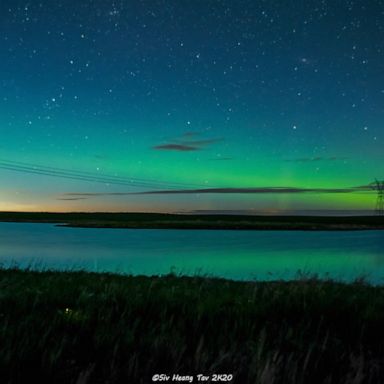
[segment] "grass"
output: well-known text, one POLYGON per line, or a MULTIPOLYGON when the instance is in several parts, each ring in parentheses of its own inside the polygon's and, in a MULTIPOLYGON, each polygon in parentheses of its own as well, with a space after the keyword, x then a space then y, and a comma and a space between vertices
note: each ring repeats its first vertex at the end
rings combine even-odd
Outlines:
POLYGON ((151 375, 158 373, 189 375, 223 373, 234 374, 233 383, 291 384, 312 383, 384 383, 384 287, 368 285, 361 281, 349 284, 305 278, 292 282, 239 282, 201 277, 187 277, 171 275, 160 277, 128 276, 82 272, 38 272, 15 269, 0 269, 0 375, 2 383, 48 382, 53 383, 151 383, 151 375))

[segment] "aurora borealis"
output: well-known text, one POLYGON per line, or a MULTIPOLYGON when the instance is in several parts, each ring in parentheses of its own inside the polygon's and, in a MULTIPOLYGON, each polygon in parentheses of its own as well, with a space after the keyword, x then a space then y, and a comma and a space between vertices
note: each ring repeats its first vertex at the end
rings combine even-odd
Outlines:
POLYGON ((2 0, 0 6, 0 71, 1 81, 0 114, 0 210, 51 211, 159 211, 167 212, 224 211, 275 213, 311 211, 368 211, 374 208, 376 193, 357 189, 371 183, 375 178, 384 179, 383 145, 384 139, 384 2, 379 0, 365 1, 307 1, 303 2, 222 0, 132 0, 36 1, 2 0), (216 193, 200 192, 212 188, 216 193))

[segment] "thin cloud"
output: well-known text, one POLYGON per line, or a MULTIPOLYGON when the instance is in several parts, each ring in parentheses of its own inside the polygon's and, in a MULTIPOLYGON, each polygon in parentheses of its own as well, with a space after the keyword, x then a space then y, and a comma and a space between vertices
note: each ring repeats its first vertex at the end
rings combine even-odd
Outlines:
POLYGON ((81 193, 65 193, 62 195, 67 196, 81 196, 88 197, 107 196, 123 196, 135 194, 131 192, 119 192, 101 193, 83 193, 79 192, 81 193))
POLYGON ((138 192, 114 193, 66 193, 65 196, 73 196, 77 197, 82 196, 93 197, 100 196, 117 196, 140 195, 154 195, 189 194, 291 194, 312 193, 316 194, 327 193, 348 193, 372 191, 372 187, 368 185, 364 186, 345 188, 306 188, 284 187, 270 187, 248 188, 211 188, 189 189, 158 190, 154 190, 138 192))
POLYGON ((68 201, 72 201, 85 200, 89 199, 86 197, 75 197, 71 198, 58 198, 55 200, 68 201))
POLYGON ((358 189, 352 188, 303 188, 281 187, 263 187, 261 188, 217 188, 195 189, 164 190, 154 191, 148 191, 132 193, 137 195, 158 194, 283 194, 314 193, 349 193, 354 192, 358 189))
POLYGON ((179 151, 184 152, 191 151, 195 151, 200 150, 200 148, 196 146, 187 145, 181 144, 176 144, 172 143, 174 144, 169 144, 159 145, 152 147, 153 149, 158 150, 164 150, 179 151))
POLYGON ((167 143, 158 145, 152 147, 152 149, 159 150, 179 151, 181 152, 196 151, 205 149, 207 147, 222 141, 225 139, 221 138, 216 138, 208 139, 210 138, 204 139, 196 140, 196 138, 201 136, 202 134, 198 132, 185 132, 179 137, 175 138, 171 140, 167 143))
POLYGON ((329 161, 340 161, 348 159, 347 157, 339 157, 335 156, 331 157, 323 157, 317 156, 319 157, 307 157, 303 158, 287 159, 284 161, 289 162, 310 162, 329 161))
POLYGON ((192 137, 201 136, 201 132, 195 131, 188 131, 184 133, 183 132, 182 137, 186 137, 188 138, 192 137))

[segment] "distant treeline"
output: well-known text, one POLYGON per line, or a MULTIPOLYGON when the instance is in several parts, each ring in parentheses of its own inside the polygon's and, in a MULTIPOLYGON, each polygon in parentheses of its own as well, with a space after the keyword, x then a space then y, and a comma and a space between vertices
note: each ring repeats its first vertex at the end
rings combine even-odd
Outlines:
POLYGON ((384 229, 384 216, 261 216, 229 215, 202 215, 146 213, 51 213, 41 212, 37 213, 23 212, 0 212, 0 221, 7 222, 28 222, 55 223, 64 225, 84 227, 105 227, 128 228, 160 228, 191 229, 271 229, 280 230, 349 230, 372 229, 384 229))

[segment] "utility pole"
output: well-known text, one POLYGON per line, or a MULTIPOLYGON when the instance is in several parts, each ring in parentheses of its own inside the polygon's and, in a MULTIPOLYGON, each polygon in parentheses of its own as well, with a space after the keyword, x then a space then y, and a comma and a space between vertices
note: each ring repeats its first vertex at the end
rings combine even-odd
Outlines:
POLYGON ((377 215, 384 215, 384 181, 380 181, 376 179, 374 183, 372 183, 372 187, 376 192, 377 190, 377 199, 376 203, 375 212, 377 215))

